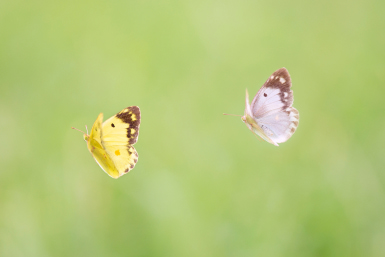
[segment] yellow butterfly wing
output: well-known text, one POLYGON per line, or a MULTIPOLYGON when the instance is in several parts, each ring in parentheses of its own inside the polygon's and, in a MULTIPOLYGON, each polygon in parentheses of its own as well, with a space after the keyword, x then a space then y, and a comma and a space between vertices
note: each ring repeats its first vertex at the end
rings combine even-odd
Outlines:
POLYGON ((109 175, 114 178, 117 178, 127 173, 132 169, 133 169, 138 159, 138 153, 132 145, 136 143, 138 137, 140 122, 140 109, 136 106, 132 106, 124 109, 120 112, 107 120, 102 125, 103 114, 100 114, 94 124, 89 137, 88 144, 88 148, 96 161, 103 170, 109 175))
POLYGON ((119 174, 119 176, 123 175, 133 169, 138 159, 138 153, 132 145, 136 143, 138 138, 140 122, 140 109, 136 106, 131 106, 124 109, 114 116, 105 121, 102 125, 102 132, 101 141, 105 150, 115 165, 115 167, 119 174))
POLYGON ((119 173, 116 168, 114 163, 106 152, 101 142, 102 124, 103 119, 103 115, 101 112, 92 127, 90 135, 85 135, 85 139, 87 142, 87 146, 93 157, 98 164, 106 173, 112 177, 117 178, 119 177, 119 173))

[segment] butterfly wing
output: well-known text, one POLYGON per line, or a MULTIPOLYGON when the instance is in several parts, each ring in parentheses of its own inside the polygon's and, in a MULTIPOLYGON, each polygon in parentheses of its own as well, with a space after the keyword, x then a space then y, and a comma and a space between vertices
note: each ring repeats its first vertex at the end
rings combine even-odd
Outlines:
POLYGON ((90 135, 86 137, 87 146, 93 157, 100 167, 110 176, 115 178, 119 177, 119 173, 115 166, 115 165, 111 158, 109 154, 107 154, 101 142, 102 132, 102 127, 103 115, 101 112, 92 127, 90 135))
POLYGON ((245 114, 242 118, 242 119, 251 131, 262 138, 268 142, 278 146, 278 145, 267 136, 265 131, 261 128, 253 117, 250 104, 249 103, 249 97, 247 89, 246 89, 245 114))
POLYGON ((293 102, 293 93, 290 89, 292 84, 290 76, 288 72, 285 68, 281 68, 273 73, 258 92, 251 104, 251 114, 258 125, 275 144, 287 141, 293 134, 298 126, 299 118, 299 112, 292 106, 293 102))
POLYGON ((136 149, 131 145, 135 144, 138 138, 140 122, 140 109, 136 106, 132 106, 124 109, 120 112, 105 121, 102 125, 101 143, 107 154, 111 159, 114 164, 119 176, 123 175, 133 169, 138 159, 138 155, 136 149))

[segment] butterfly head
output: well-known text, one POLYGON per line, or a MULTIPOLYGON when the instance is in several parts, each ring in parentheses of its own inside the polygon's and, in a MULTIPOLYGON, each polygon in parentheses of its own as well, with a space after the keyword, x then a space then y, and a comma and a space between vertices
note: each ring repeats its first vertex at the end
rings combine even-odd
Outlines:
POLYGON ((256 122, 255 121, 250 115, 246 114, 245 115, 241 117, 242 121, 250 128, 248 129, 252 129, 252 124, 256 122))
POLYGON ((252 129, 249 120, 248 122, 248 117, 247 119, 248 115, 246 113, 245 115, 241 117, 241 120, 247 125, 249 129, 252 129))
POLYGON ((86 134, 84 134, 83 137, 86 142, 89 141, 90 136, 86 134))

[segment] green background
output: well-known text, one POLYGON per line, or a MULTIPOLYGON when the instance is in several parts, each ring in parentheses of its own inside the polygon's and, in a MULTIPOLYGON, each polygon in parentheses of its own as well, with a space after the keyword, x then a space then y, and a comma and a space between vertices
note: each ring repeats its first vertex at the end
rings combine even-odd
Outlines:
POLYGON ((385 131, 385 1, 375 1, 250 1, 242 0, 220 1, 209 0, 131 1, 16 1, 0 1, 0 256, 238 256, 366 256, 385 256, 385 162, 384 153, 385 131), (292 77, 295 105, 300 114, 299 127, 291 139, 277 147, 257 139, 238 117, 222 116, 223 112, 243 115, 245 88, 253 96, 272 73, 285 66, 292 77), (90 155, 80 132, 71 130, 71 125, 83 130, 85 124, 91 127, 100 111, 107 118, 130 105, 139 105, 142 115, 139 139, 135 146, 139 154, 139 160, 134 170, 115 181, 101 170, 90 155))

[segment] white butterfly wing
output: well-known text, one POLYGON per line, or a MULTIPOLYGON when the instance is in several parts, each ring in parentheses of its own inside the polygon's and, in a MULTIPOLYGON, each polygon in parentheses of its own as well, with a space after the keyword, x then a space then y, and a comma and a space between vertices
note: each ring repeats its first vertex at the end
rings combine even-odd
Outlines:
POLYGON ((276 143, 281 143, 287 141, 293 134, 298 126, 299 118, 299 112, 292 106, 293 102, 293 93, 290 89, 291 85, 291 81, 289 73, 285 68, 281 68, 273 73, 258 92, 252 102, 250 107, 252 116, 257 123, 271 140, 276 143))

